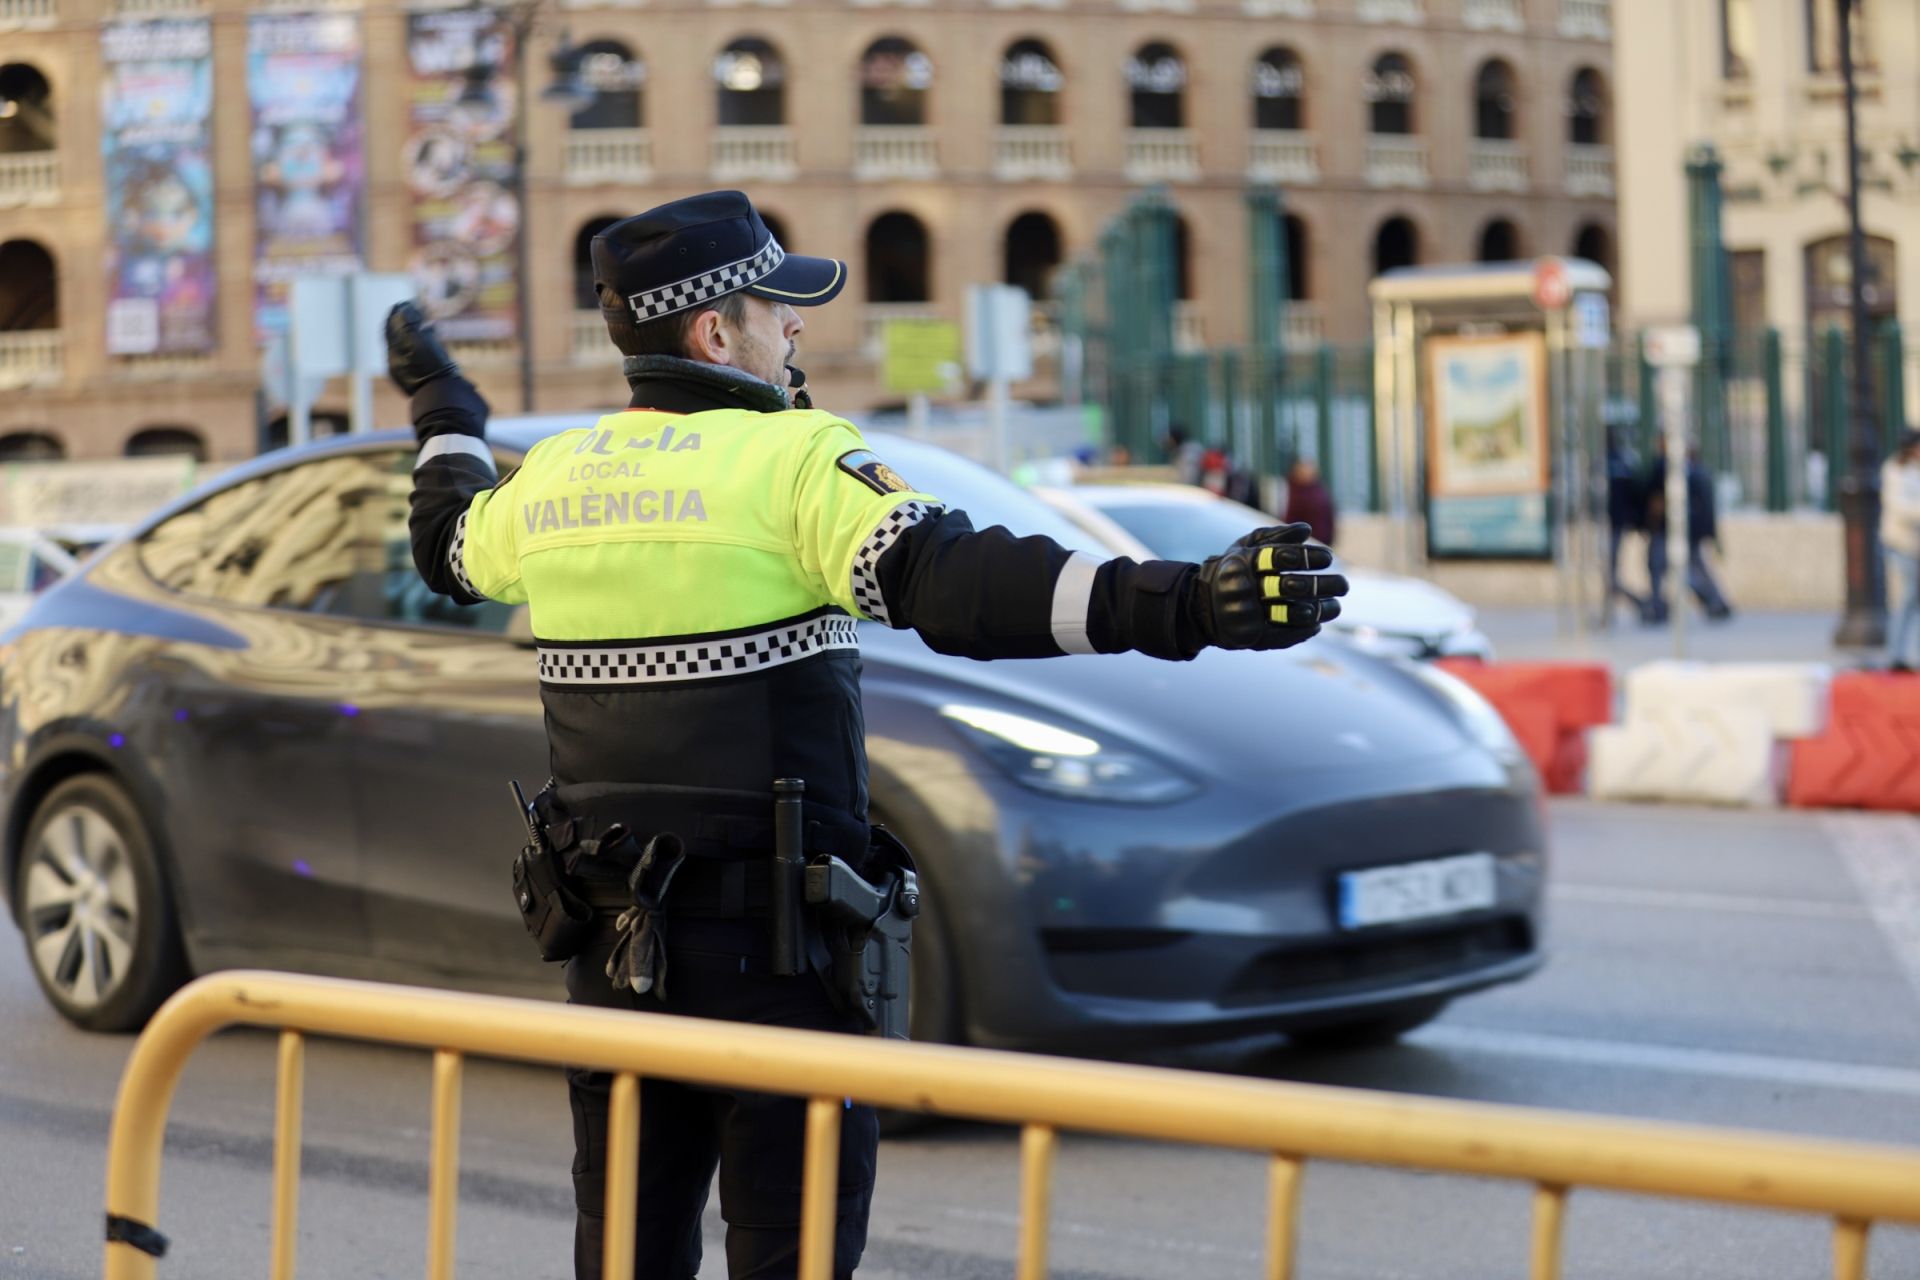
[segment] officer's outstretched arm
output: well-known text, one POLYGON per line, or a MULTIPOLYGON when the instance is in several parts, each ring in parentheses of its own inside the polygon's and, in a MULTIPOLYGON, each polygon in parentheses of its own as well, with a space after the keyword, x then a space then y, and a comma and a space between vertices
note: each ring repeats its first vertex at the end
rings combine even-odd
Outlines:
POLYGON ((1324 571, 1332 562, 1326 548, 1307 544, 1304 524, 1260 531, 1202 565, 1164 561, 1101 560, 1042 537, 1017 537, 1000 526, 977 532, 964 512, 945 509, 933 496, 917 492, 864 448, 852 428, 838 424, 812 441, 796 488, 800 546, 835 598, 862 615, 896 628, 914 628, 935 650, 978 658, 1033 657, 1136 651, 1167 659, 1191 659, 1202 647, 1281 648, 1307 639, 1336 614, 1346 581, 1324 571))
POLYGON ((465 605, 489 598, 522 601, 509 521, 486 514, 501 486, 484 432, 490 408, 447 353, 420 310, 410 301, 394 308, 386 322, 390 375, 410 399, 411 418, 421 447, 415 467, 409 524, 415 563, 429 587, 465 605))

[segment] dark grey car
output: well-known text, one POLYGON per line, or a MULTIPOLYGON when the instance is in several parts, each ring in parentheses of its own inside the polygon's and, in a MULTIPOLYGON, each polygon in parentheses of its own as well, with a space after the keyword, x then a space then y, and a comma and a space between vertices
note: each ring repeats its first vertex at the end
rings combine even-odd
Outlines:
MULTIPOLYGON (((0 643, 0 791, 6 802, 3 883, 43 988, 58 1010, 84 1027, 134 1027, 186 973, 246 965, 555 996, 559 974, 537 961, 508 898, 506 868, 520 837, 506 779, 537 784, 548 772, 525 609, 455 606, 427 591, 412 567, 405 527, 413 441, 393 433, 329 441, 257 460, 147 522, 45 597, 0 643)), ((1545 844, 1535 781, 1496 715, 1450 677, 1364 656, 1325 638, 1285 654, 1210 652, 1185 665, 1133 655, 983 663, 933 654, 913 634, 861 628, 873 811, 917 850, 929 903, 916 944, 915 1036, 1067 1051, 1275 1030, 1348 1039, 1390 1037, 1433 1016, 1453 996, 1526 975, 1538 966, 1545 844)), ((875 445, 910 480, 989 522, 1087 547, 1088 536, 995 475, 927 445, 891 439, 875 445)), ((503 469, 540 435, 578 422, 548 419, 496 425, 503 469)))

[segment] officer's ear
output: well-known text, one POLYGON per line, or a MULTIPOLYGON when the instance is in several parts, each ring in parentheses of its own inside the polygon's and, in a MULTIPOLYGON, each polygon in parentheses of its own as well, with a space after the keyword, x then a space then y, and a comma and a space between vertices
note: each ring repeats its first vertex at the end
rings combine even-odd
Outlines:
POLYGON ((719 365, 731 365, 737 349, 736 341, 719 310, 707 308, 695 313, 688 324, 684 344, 688 358, 704 363, 719 365))

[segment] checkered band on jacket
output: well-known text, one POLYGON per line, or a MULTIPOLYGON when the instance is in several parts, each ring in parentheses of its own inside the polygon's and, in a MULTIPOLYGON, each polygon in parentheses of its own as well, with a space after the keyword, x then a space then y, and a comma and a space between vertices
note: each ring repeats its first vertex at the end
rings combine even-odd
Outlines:
POLYGON ((881 557, 907 529, 932 515, 944 511, 942 507, 915 499, 902 502, 891 510, 856 551, 851 570, 851 588, 854 601, 867 616, 885 625, 892 626, 877 574, 877 566, 881 557))
POLYGON ((468 511, 462 511, 456 520, 449 550, 449 560, 451 569, 458 586, 465 592, 476 599, 484 599, 483 593, 476 590, 464 567, 464 551, 468 511))
POLYGON ((658 645, 539 648, 539 679, 550 684, 624 684, 701 679, 752 673, 830 650, 858 650, 857 620, 843 613, 835 612, 757 632, 706 640, 690 640, 658 645))
POLYGON ((770 237, 767 244, 753 256, 655 290, 649 290, 630 296, 628 300, 638 321, 643 322, 661 318, 744 288, 771 274, 785 258, 784 249, 770 237))

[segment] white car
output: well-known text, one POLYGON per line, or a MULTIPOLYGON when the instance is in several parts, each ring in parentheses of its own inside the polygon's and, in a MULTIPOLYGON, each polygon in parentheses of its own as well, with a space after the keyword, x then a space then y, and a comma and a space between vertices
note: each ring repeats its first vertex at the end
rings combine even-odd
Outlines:
MULTIPOLYGON (((1219 552, 1252 529, 1277 523, 1273 516, 1190 485, 1154 483, 1035 486, 1032 492, 1071 520, 1113 545, 1137 548, 1128 554, 1148 558, 1200 561, 1219 552)), ((1357 569, 1335 562, 1351 586, 1339 619, 1330 627, 1369 652, 1409 658, 1466 657, 1493 658, 1491 641, 1478 627, 1472 608, 1451 594, 1423 580, 1357 569)))
POLYGON ((36 529, 0 527, 0 630, 9 627, 22 616, 38 594, 74 570, 79 562, 58 543, 36 529))

